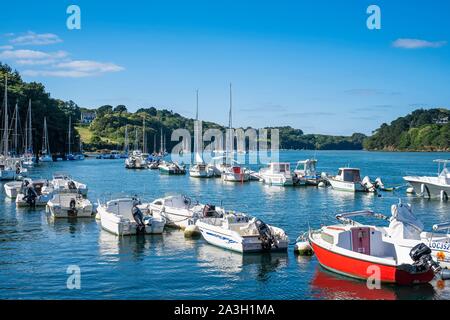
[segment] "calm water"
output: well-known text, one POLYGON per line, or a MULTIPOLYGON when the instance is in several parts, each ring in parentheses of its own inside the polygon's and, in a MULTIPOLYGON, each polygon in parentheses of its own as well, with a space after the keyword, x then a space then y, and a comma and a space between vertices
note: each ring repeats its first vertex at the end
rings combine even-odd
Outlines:
MULTIPOLYGON (((450 282, 445 287, 435 282, 425 286, 404 288, 385 286, 380 290, 367 290, 365 283, 332 274, 322 269, 315 258, 298 257, 293 252, 293 243, 286 253, 243 256, 208 245, 203 239, 185 239, 181 231, 171 230, 159 236, 119 238, 101 230, 99 222, 93 219, 73 221, 64 220, 54 221, 48 218, 44 210, 16 209, 15 204, 5 197, 2 184, 0 196, 0 298, 35 299, 294 299, 368 299, 450 299, 450 282), (70 290, 66 288, 68 265, 78 265, 81 269, 81 290, 70 290)), ((405 195, 404 189, 396 193, 386 193, 379 197, 368 194, 353 194, 334 191, 330 189, 269 187, 255 181, 244 185, 223 183, 220 179, 200 180, 185 176, 175 177, 163 176, 157 171, 134 171, 124 169, 123 160, 100 160, 91 159, 80 162, 66 162, 42 164, 31 170, 31 177, 51 177, 52 172, 61 171, 70 172, 76 179, 88 184, 91 202, 120 193, 139 194, 146 200, 178 192, 186 194, 202 202, 214 203, 253 214, 272 224, 283 228, 289 235, 292 243, 308 226, 317 227, 324 223, 334 223, 335 212, 368 208, 387 213, 391 204, 396 203, 399 197, 413 204, 415 212, 429 229, 433 223, 450 220, 450 204, 436 200, 430 201, 405 195)), ((325 151, 316 153, 319 170, 335 173, 338 167, 349 165, 362 168, 362 176, 368 175, 373 179, 380 175, 387 186, 403 184, 402 176, 408 174, 435 174, 437 169, 432 160, 438 158, 450 158, 450 154, 416 153, 392 153, 325 151)), ((281 160, 292 162, 314 156, 314 151, 281 152, 281 160)))

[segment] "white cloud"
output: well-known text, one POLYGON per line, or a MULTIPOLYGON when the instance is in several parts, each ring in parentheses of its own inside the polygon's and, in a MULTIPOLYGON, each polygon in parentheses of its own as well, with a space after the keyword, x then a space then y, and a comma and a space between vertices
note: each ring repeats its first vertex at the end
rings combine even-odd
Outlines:
POLYGON ((58 68, 68 69, 82 72, 86 72, 91 73, 91 72, 96 73, 115 72, 124 70, 124 68, 115 64, 111 63, 104 63, 95 61, 85 60, 72 60, 74 61, 64 62, 57 64, 58 68))
POLYGON ((49 53, 41 51, 31 50, 6 50, 2 52, 0 52, 0 59, 9 59, 13 60, 20 59, 38 59, 59 58, 63 58, 68 56, 68 53, 64 51, 51 52, 49 53))
POLYGON ((106 63, 88 60, 73 60, 75 61, 61 62, 56 64, 52 66, 52 69, 44 70, 27 70, 23 71, 23 75, 32 76, 61 77, 77 78, 101 75, 105 73, 122 71, 124 68, 115 64, 111 63, 106 63))
POLYGON ((57 35, 50 33, 48 33, 38 34, 30 31, 24 35, 16 37, 16 38, 10 40, 10 43, 17 45, 46 45, 58 43, 62 42, 62 38, 61 40, 57 35))
POLYGON ((397 48, 410 49, 431 48, 439 48, 447 44, 447 41, 430 41, 417 39, 401 38, 396 40, 392 43, 393 47, 397 48))
POLYGON ((0 50, 12 50, 13 48, 13 46, 9 45, 2 45, 1 47, 0 45, 0 50))
POLYGON ((22 65, 32 66, 35 65, 47 65, 56 63, 57 60, 53 59, 49 58, 51 59, 39 59, 35 60, 31 59, 21 59, 16 61, 17 64, 22 65))

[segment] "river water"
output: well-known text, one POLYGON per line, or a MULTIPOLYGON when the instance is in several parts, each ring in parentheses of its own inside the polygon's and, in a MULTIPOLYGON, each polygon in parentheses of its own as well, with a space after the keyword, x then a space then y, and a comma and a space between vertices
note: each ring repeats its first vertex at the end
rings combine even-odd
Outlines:
MULTIPOLYGON (((225 183, 218 179, 201 180, 184 176, 166 176, 150 170, 134 171, 124 169, 123 160, 108 160, 86 159, 85 161, 45 163, 29 170, 32 177, 50 178, 53 172, 63 171, 71 174, 75 179, 87 184, 89 188, 88 198, 93 202, 116 195, 137 194, 149 201, 165 195, 183 193, 203 203, 223 204, 226 208, 242 211, 257 216, 268 223, 283 228, 290 237, 291 244, 287 253, 241 255, 208 245, 203 239, 185 239, 182 231, 168 230, 162 235, 119 238, 104 231, 95 219, 62 220, 52 221, 43 209, 16 209, 14 202, 5 197, 2 184, 0 195, 0 299, 446 299, 450 298, 450 282, 446 285, 435 281, 428 285, 411 287, 382 286, 380 290, 369 290, 364 282, 336 275, 321 268, 315 257, 299 257, 293 253, 293 243, 297 236, 308 229, 308 225, 314 227, 335 222, 334 215, 339 212, 366 208, 389 214, 390 206, 400 199, 413 204, 414 211, 428 229, 436 222, 450 221, 450 203, 437 200, 428 200, 406 195, 405 188, 375 196, 371 194, 355 194, 308 187, 270 187, 257 182, 242 184, 225 183), (67 289, 67 268, 72 265, 79 266, 81 273, 81 289, 67 289)), ((350 151, 282 151, 279 160, 294 162, 316 156, 319 171, 335 173, 340 166, 361 167, 361 176, 381 177, 387 187, 403 185, 402 175, 436 175, 437 167, 431 160, 438 158, 450 158, 450 153, 401 153, 350 151)))

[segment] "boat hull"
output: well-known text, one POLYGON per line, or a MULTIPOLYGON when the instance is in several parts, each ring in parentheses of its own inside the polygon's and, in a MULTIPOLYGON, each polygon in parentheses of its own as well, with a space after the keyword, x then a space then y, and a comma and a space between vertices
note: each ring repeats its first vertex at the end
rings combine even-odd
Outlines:
POLYGON ((390 283, 402 285, 407 285, 424 283, 428 283, 434 278, 434 274, 431 270, 421 273, 410 273, 402 269, 395 265, 386 265, 366 260, 364 260, 334 252, 319 245, 310 239, 310 243, 317 258, 320 264, 325 268, 336 273, 350 277, 365 280, 373 276, 375 270, 379 271, 380 281, 386 283, 390 283))
POLYGON ((354 182, 349 182, 332 179, 330 177, 329 182, 333 189, 341 191, 354 192, 365 192, 364 187, 360 184, 362 183, 354 182))
POLYGON ((273 174, 272 175, 268 174, 260 174, 260 177, 266 185, 267 184, 277 186, 291 186, 293 185, 293 181, 292 177, 287 177, 283 175, 279 175, 273 174))
POLYGON ((418 177, 404 177, 403 179, 409 183, 413 187, 416 194, 423 197, 434 198, 440 198, 442 197, 447 200, 450 198, 450 185, 441 184, 435 179, 431 179, 423 180, 418 177))
POLYGON ((196 224, 200 231, 204 239, 210 244, 229 250, 241 253, 254 253, 272 251, 287 251, 288 242, 283 240, 279 242, 278 247, 273 247, 272 249, 268 250, 263 249, 261 242, 258 236, 249 236, 238 238, 229 233, 225 232, 221 230, 215 230, 218 228, 210 227, 206 223, 197 222, 196 224))
POLYGON ((21 190, 22 182, 16 181, 14 182, 10 182, 5 184, 4 187, 5 193, 7 197, 12 198, 16 198, 20 191, 21 190))
POLYGON ((165 221, 153 220, 150 224, 146 225, 144 230, 138 232, 136 223, 127 219, 122 219, 119 217, 104 210, 103 208, 99 207, 98 211, 100 218, 102 229, 119 236, 128 236, 135 235, 139 233, 152 234, 160 234, 164 232, 165 221))

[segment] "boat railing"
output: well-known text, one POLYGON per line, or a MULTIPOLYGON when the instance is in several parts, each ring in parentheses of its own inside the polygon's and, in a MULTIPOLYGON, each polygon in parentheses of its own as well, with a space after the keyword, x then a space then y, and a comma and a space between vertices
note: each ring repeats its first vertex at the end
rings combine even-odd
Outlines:
POLYGON ((389 217, 386 216, 382 214, 369 210, 359 210, 361 211, 356 211, 344 213, 337 214, 336 217, 337 220, 344 224, 348 224, 355 225, 359 224, 359 223, 349 218, 352 218, 350 217, 364 216, 368 216, 384 220, 389 221, 389 217))
POLYGON ((446 223, 434 224, 432 228, 433 228, 434 231, 445 230, 450 230, 450 222, 444 222, 446 223))

